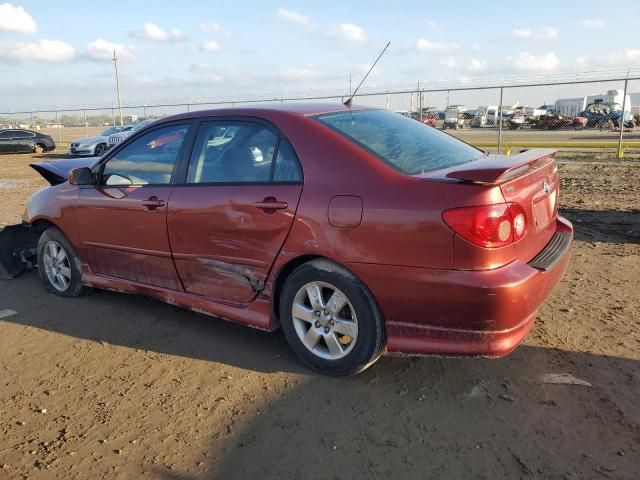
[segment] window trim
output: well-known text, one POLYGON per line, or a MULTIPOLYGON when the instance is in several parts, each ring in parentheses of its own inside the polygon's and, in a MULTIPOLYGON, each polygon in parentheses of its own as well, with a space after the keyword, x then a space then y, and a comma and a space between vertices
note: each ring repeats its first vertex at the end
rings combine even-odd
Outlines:
POLYGON ((133 187, 137 188, 150 187, 173 186, 176 182, 176 176, 186 151, 191 149, 191 145, 193 142, 194 123, 193 119, 186 119, 160 123, 158 125, 154 122, 146 126, 126 139, 118 145, 110 152, 99 163, 92 167, 92 171, 97 178, 96 187, 109 188, 128 188, 133 187), (176 126, 174 127, 183 126, 188 129, 174 163, 169 183, 155 183, 122 185, 108 185, 103 182, 103 174, 105 165, 121 151, 144 135, 154 132, 158 130, 176 126))
POLYGON ((183 163, 177 173, 175 187, 193 187, 232 186, 255 186, 278 185, 304 185, 304 172, 298 155, 290 141, 278 127, 271 122, 261 117, 249 116, 228 116, 209 116, 196 119, 194 123, 193 138, 189 150, 182 159, 183 163), (231 123, 241 123, 258 124, 268 129, 274 133, 276 137, 276 144, 274 151, 272 163, 270 171, 269 180, 256 182, 211 182, 189 183, 187 181, 188 170, 196 143, 200 128, 205 124, 226 124, 231 123), (282 138, 286 139, 290 146, 293 152, 300 171, 300 180, 296 181, 272 181, 275 170, 275 164, 279 150, 282 138))

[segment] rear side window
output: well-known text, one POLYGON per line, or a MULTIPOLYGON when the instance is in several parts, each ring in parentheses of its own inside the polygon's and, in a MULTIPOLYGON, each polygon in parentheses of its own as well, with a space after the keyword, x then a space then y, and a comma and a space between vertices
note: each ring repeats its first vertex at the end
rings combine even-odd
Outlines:
POLYGON ((242 184, 280 182, 298 182, 302 179, 298 160, 288 141, 262 124, 244 121, 235 121, 227 122, 221 121, 204 124, 200 127, 190 162, 187 177, 187 184, 242 184))
POLYGON ((405 116, 384 110, 361 110, 318 115, 314 118, 364 148, 395 169, 407 174, 416 174, 467 163, 484 157, 483 152, 453 137, 405 116))

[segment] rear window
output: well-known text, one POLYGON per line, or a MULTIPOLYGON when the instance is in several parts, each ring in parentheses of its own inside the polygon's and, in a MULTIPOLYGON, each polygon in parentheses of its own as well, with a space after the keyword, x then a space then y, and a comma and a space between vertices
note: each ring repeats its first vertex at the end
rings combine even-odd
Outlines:
POLYGON ((416 174, 467 163, 485 157, 483 152, 434 128, 400 114, 383 110, 361 110, 318 115, 313 117, 367 150, 394 168, 407 174, 416 174))

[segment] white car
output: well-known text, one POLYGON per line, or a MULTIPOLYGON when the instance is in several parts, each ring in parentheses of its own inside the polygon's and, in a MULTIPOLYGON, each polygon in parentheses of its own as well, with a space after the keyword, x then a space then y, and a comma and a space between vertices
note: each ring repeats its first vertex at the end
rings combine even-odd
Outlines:
POLYGON ((129 128, 113 134, 108 137, 107 146, 106 145, 107 150, 112 148, 121 142, 129 136, 134 133, 141 129, 152 122, 152 120, 146 120, 141 122, 128 126, 129 128))
POLYGON ((117 133, 127 131, 134 127, 131 125, 126 127, 118 126, 114 126, 107 129, 100 133, 99 135, 79 138, 70 143, 69 148, 69 154, 76 155, 101 156, 107 151, 107 144, 109 136, 117 133))

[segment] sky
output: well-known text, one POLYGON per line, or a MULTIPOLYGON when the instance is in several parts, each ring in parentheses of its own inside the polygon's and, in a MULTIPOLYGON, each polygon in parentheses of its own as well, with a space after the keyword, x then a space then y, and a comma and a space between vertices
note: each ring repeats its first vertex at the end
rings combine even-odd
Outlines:
POLYGON ((115 104, 113 49, 118 53, 123 104, 137 104, 237 97, 278 96, 294 93, 323 91, 348 92, 350 75, 355 86, 388 40, 391 46, 367 81, 367 85, 403 85, 523 75, 552 75, 560 73, 640 67, 640 43, 637 32, 640 9, 638 0, 618 0, 611 9, 600 1, 463 1, 450 2, 412 1, 252 1, 228 0, 154 2, 109 0, 104 2, 15 0, 11 3, 0 3, 0 113, 23 109, 90 105, 109 106, 115 104))

